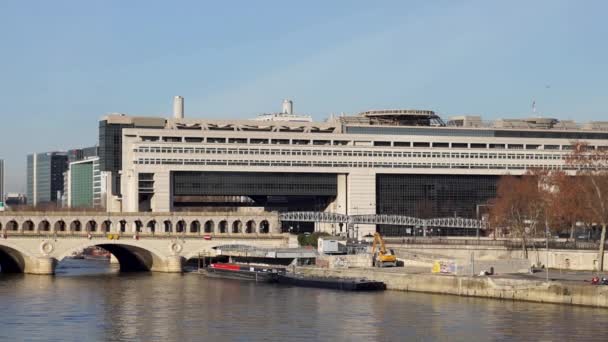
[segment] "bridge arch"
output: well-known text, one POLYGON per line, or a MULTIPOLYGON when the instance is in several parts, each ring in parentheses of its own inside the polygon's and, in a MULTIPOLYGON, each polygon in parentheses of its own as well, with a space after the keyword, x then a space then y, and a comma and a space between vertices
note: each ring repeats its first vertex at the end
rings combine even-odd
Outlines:
POLYGON ((82 225, 80 220, 76 219, 71 222, 69 228, 70 232, 78 232, 82 231, 82 225))
POLYGON ((51 227, 52 227, 49 221, 45 219, 41 221, 40 221, 38 225, 38 231, 43 232, 47 232, 51 231, 51 227))
POLYGON ((88 232, 96 232, 97 230, 97 222, 94 220, 90 220, 86 223, 85 228, 85 230, 88 232))
POLYGON ((234 220, 232 224, 232 232, 233 234, 237 234, 242 233, 242 226, 243 226, 241 221, 239 220, 234 220))
POLYGON ((110 220, 104 220, 100 225, 100 230, 102 233, 106 233, 111 232, 112 228, 112 221, 110 220))
POLYGON ((171 233, 172 231, 172 227, 173 225, 171 221, 170 220, 166 220, 163 222, 164 228, 164 232, 167 233, 171 233))
POLYGON ((255 233, 256 231, 256 224, 254 220, 250 220, 246 222, 245 231, 245 233, 250 234, 255 233))
POLYGON ((114 240, 99 241, 91 240, 66 251, 58 256, 56 260, 60 261, 86 248, 93 247, 100 247, 108 251, 118 260, 121 272, 130 272, 147 271, 162 270, 165 264, 163 254, 157 251, 152 248, 144 247, 135 244, 128 241, 114 240))
POLYGON ((53 225, 53 230, 56 232, 62 232, 66 231, 66 228, 67 226, 64 220, 57 220, 53 225))
POLYGON ((264 234, 266 234, 270 232, 270 225, 268 221, 266 220, 262 220, 259 225, 259 233, 264 234))
POLYGON ((6 241, 2 241, 0 244, 0 273, 23 273, 27 269, 28 265, 35 261, 35 257, 27 251, 22 249, 19 247, 9 243, 6 241))
POLYGON ((186 229, 187 225, 185 221, 181 219, 175 224, 175 232, 178 233, 184 233, 186 229))
POLYGON ((214 221, 210 220, 207 220, 204 224, 204 233, 214 233, 214 221))
POLYGON ((19 225, 17 221, 15 220, 10 220, 6 225, 5 230, 10 231, 18 231, 19 229, 19 225))
POLYGON ((156 231, 157 221, 153 219, 147 222, 145 226, 146 232, 147 233, 153 233, 153 235, 156 231))
POLYGON ((218 229, 220 234, 224 234, 227 233, 228 229, 228 222, 225 220, 221 220, 218 225, 218 229))
POLYGON ((35 225, 33 221, 31 220, 27 220, 23 223, 22 228, 25 231, 34 231, 35 229, 35 225))
POLYGON ((0 245, 0 273, 23 273, 25 266, 25 260, 23 254, 19 251, 13 248, 6 246, 0 245))

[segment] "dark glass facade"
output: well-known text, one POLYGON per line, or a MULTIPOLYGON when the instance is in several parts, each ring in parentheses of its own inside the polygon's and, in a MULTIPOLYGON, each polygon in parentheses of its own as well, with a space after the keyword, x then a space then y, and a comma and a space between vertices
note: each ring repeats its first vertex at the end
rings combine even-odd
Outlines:
POLYGON ((122 128, 131 128, 136 127, 132 124, 111 124, 104 120, 99 122, 99 144, 100 170, 103 171, 107 171, 116 172, 122 168, 122 128))
POLYGON ((37 205, 50 202, 56 202, 58 199, 58 192, 63 192, 64 188, 64 177, 63 173, 68 169, 68 156, 63 153, 56 153, 41 153, 27 156, 27 198, 28 204, 33 204, 34 199, 37 205))
MULTIPOLYGON (((423 218, 459 217, 472 218, 477 218, 478 205, 484 205, 490 199, 495 197, 497 183, 500 176, 470 175, 425 175, 407 174, 403 175, 383 174, 378 174, 376 180, 376 201, 378 214, 395 214, 423 218)), ((398 227, 379 225, 378 230, 388 235, 396 235, 389 233, 398 227)))
POLYGON ((246 172, 172 172, 173 192, 175 196, 220 195, 255 196, 337 196, 337 174, 307 173, 268 173, 246 172))

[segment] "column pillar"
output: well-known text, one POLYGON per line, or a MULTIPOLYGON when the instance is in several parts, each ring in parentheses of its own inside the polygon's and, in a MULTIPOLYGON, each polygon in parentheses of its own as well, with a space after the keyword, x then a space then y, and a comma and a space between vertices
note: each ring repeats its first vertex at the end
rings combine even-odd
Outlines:
POLYGON ((180 273, 183 271, 182 264, 182 257, 178 255, 173 255, 166 258, 166 272, 169 273, 180 273))
POLYGON ((171 212, 173 209, 172 204, 173 192, 171 179, 171 175, 170 171, 162 171, 154 173, 154 194, 151 201, 151 207, 153 212, 171 212))
MULTIPOLYGON (((347 214, 352 215, 371 215, 376 214, 376 175, 375 171, 369 170, 357 170, 348 174, 347 183, 347 214)), ((376 230, 375 225, 368 224, 364 225, 355 225, 355 230, 358 229, 358 237, 359 239, 368 234, 374 234, 376 230)), ((351 233, 351 235, 357 231, 351 233)))
POLYGON ((24 273, 41 275, 50 275, 54 274, 57 262, 54 258, 50 257, 37 257, 32 259, 30 265, 26 265, 26 270, 25 268, 24 273))

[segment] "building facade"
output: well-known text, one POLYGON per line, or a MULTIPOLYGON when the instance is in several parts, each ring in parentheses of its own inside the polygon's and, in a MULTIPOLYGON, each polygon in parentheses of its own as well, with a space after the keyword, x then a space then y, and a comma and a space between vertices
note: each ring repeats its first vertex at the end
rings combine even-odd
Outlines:
POLYGON ((73 208, 102 208, 105 204, 105 189, 102 185, 102 179, 99 162, 99 157, 94 157, 83 160, 71 162, 65 176, 66 180, 65 193, 66 206, 73 208))
POLYGON ((45 153, 35 153, 27 156, 27 172, 26 189, 27 204, 33 206, 53 203, 57 203, 60 198, 63 191, 64 180, 63 175, 67 168, 67 162, 68 158, 66 152, 47 152, 45 153))
MULTIPOLYGON (((186 119, 182 116, 166 119, 163 127, 122 127, 120 173, 120 195, 115 194, 110 200, 127 212, 146 211, 163 212, 185 210, 197 210, 220 203, 231 208, 256 207, 279 211, 321 211, 345 214, 397 214, 422 218, 445 217, 479 217, 480 211, 495 194, 499 176, 508 174, 521 175, 531 168, 556 169, 574 172, 574 167, 564 163, 576 140, 586 140, 592 148, 608 148, 608 125, 598 122, 582 125, 550 119, 498 120, 489 124, 474 116, 453 117, 447 124, 431 111, 409 110, 381 110, 330 119, 325 122, 186 119)), ((358 226, 362 236, 377 229, 391 235, 391 227, 358 226)), ((103 119, 106 125, 126 118, 109 116, 103 119)), ((320 224, 315 228, 336 231, 337 227, 320 224)))
POLYGON ((96 158, 98 151, 98 146, 79 149, 73 149, 66 152, 54 152, 34 153, 27 156, 26 190, 27 204, 33 206, 53 203, 58 204, 62 204, 62 199, 67 198, 66 188, 67 182, 66 176, 69 168, 70 163, 86 159, 96 158))

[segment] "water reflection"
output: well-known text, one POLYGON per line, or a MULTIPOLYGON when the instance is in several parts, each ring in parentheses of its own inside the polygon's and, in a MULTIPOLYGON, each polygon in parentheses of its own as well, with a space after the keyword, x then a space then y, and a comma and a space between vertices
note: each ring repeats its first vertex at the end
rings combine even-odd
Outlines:
POLYGON ((536 340, 602 340, 600 327, 608 316, 608 310, 553 305, 395 292, 356 294, 325 290, 283 287, 228 280, 208 279, 192 274, 181 275, 149 273, 127 274, 111 274, 117 270, 106 264, 87 261, 72 261, 60 269, 56 277, 23 275, 0 275, 0 340, 37 340, 54 341, 77 340, 144 340, 148 341, 225 340, 247 341, 252 340, 284 341, 289 340, 378 341, 439 340, 473 341, 536 340))

